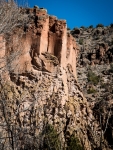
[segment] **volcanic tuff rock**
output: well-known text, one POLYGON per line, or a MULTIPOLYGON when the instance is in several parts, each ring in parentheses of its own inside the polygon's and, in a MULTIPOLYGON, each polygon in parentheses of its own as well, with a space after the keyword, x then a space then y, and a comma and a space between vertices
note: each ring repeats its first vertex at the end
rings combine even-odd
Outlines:
MULTIPOLYGON (((112 68, 113 58, 113 26, 111 23, 111 25, 107 27, 101 26, 103 27, 98 27, 94 28, 90 26, 90 27, 87 28, 83 27, 79 29, 78 28, 74 28, 71 32, 74 37, 75 37, 77 42, 80 47, 80 49, 77 62, 77 71, 78 81, 81 88, 82 88, 85 95, 88 99, 92 99, 94 99, 93 97, 91 98, 91 94, 90 96, 88 96, 87 91, 89 88, 89 84, 91 85, 93 83, 89 82, 88 74, 92 72, 91 71, 94 73, 93 76, 94 78, 94 76, 99 79, 101 77, 100 82, 96 83, 96 87, 95 87, 97 92, 91 93, 96 97, 95 99, 98 99, 100 94, 100 97, 103 97, 107 99, 108 94, 105 97, 105 93, 107 92, 110 90, 106 88, 106 84, 109 84, 110 88, 112 88, 112 85, 110 85, 110 81, 112 84, 112 72, 113 66, 112 68), (98 92, 100 92, 99 94, 98 96, 98 92), (105 92, 104 94, 103 91, 105 92)), ((112 92, 108 93, 110 94, 112 94, 112 92)))
POLYGON ((100 65, 105 63, 109 64, 109 63, 113 62, 113 28, 112 23, 110 26, 106 27, 95 27, 97 28, 90 27, 86 27, 88 28, 83 27, 79 29, 80 28, 74 28, 71 32, 71 33, 76 39, 76 40, 80 47, 80 51, 79 60, 78 58, 79 63, 78 64, 86 66, 88 64, 89 64, 93 65, 98 64, 100 65))
MULTIPOLYGON (((78 28, 74 28, 71 32, 74 37, 75 37, 77 42, 80 47, 77 64, 77 76, 78 82, 81 88, 84 95, 87 99, 89 104, 93 111, 96 118, 101 125, 102 130, 104 138, 106 139, 107 143, 106 149, 113 149, 112 140, 113 142, 113 124, 111 123, 113 119, 113 24, 110 25, 106 27, 102 26, 101 27, 99 26, 95 28, 91 27, 91 26, 87 28, 83 27, 79 29, 78 28), (102 119, 101 121, 99 120, 102 119)), ((106 143, 105 141, 104 144, 106 143)))
POLYGON ((6 150, 8 149, 7 144, 11 143, 11 138, 13 143, 13 148, 17 147, 17 149, 24 149, 23 147, 32 145, 39 148, 44 140, 43 131, 44 133, 44 127, 48 124, 53 125, 62 141, 61 144, 61 148, 64 149, 67 147, 71 136, 73 135, 78 138, 80 142, 86 150, 100 146, 100 133, 97 129, 98 125, 92 114, 92 112, 88 105, 87 100, 85 99, 77 82, 76 71, 76 59, 78 51, 78 48, 75 40, 70 33, 67 33, 67 28, 65 20, 59 20, 54 16, 48 16, 46 9, 36 7, 32 9, 25 9, 29 21, 26 23, 24 27, 18 27, 14 29, 11 35, 0 35, 0 42, 1 52, 0 57, 1 61, 0 66, 1 75, 0 96, 1 102, 0 106, 1 110, 0 114, 1 122, 0 120, 1 125, 0 130, 1 137, 3 137, 0 144, 5 147, 6 150), (4 138, 10 136, 9 143, 8 142, 8 138, 4 138))

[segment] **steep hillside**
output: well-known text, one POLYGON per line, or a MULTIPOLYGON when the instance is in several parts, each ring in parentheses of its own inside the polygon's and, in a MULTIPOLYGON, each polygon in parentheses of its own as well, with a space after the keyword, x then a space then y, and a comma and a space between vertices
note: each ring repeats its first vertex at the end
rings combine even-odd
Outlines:
POLYGON ((104 136, 107 141, 110 148, 113 148, 113 126, 112 122, 113 118, 113 27, 112 23, 109 27, 105 27, 100 24, 95 28, 94 29, 91 25, 88 29, 84 27, 79 29, 75 28, 75 29, 71 31, 72 34, 75 38, 77 42, 80 47, 80 52, 78 56, 77 69, 77 74, 78 82, 81 88, 84 95, 87 99, 89 104, 93 111, 94 115, 97 119, 100 124, 101 124, 101 128, 103 129, 104 136))
POLYGON ((112 62, 113 62, 113 24, 107 27, 105 27, 100 24, 95 28, 91 27, 86 28, 84 27, 83 27, 79 29, 78 28, 74 28, 71 32, 72 34, 76 39, 76 40, 80 47, 80 55, 79 64, 84 66, 90 64, 90 65, 99 64, 99 65, 104 64, 108 64, 112 62))

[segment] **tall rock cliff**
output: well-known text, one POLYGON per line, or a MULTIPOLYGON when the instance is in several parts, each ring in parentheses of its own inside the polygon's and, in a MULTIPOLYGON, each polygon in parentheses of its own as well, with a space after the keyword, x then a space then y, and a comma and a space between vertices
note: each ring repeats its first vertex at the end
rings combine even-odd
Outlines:
POLYGON ((52 148, 57 142, 56 136, 52 136, 52 139, 48 139, 50 138, 47 128, 48 125, 50 129, 50 132, 53 126, 57 136, 60 139, 61 143, 57 145, 57 149, 72 149, 68 147, 74 143, 74 148, 78 147, 82 149, 90 150, 93 148, 99 147, 100 143, 97 138, 100 137, 100 133, 96 131, 97 123, 94 118, 86 100, 83 95, 77 82, 76 69, 76 60, 78 49, 75 39, 67 32, 66 20, 59 20, 54 16, 48 16, 46 9, 36 7, 32 9, 24 9, 28 17, 28 22, 23 26, 18 27, 13 30, 12 34, 8 35, 0 35, 0 45, 1 49, 0 58, 1 61, 0 66, 1 75, 0 94, 0 120, 0 133, 1 137, 0 144, 2 149, 9 150, 9 147, 15 150, 26 149, 47 149, 47 145, 49 145, 49 149, 53 149, 52 148))

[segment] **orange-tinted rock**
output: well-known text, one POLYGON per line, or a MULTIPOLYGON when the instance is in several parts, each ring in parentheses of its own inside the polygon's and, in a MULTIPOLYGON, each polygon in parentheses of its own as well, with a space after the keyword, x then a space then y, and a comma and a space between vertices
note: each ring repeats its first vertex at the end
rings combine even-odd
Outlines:
POLYGON ((46 10, 44 9, 35 8, 33 9, 28 9, 26 10, 29 15, 29 20, 30 20, 25 31, 25 32, 20 29, 16 29, 15 32, 11 38, 11 41, 6 43, 5 51, 7 51, 6 57, 9 57, 12 53, 13 52, 15 59, 12 60, 11 64, 11 68, 17 68, 13 70, 16 72, 23 73, 27 71, 31 70, 31 68, 40 69, 38 70, 45 68, 46 71, 52 72, 52 71, 54 67, 54 63, 51 61, 46 60, 45 56, 41 54, 46 52, 51 54, 58 58, 59 64, 61 66, 65 68, 68 64, 70 64, 72 68, 73 73, 76 77, 76 63, 77 49, 76 43, 73 37, 69 34, 67 34, 67 28, 66 21, 64 20, 59 20, 54 16, 50 16, 48 15, 46 10), (34 18, 34 22, 33 20, 32 18, 34 18))
POLYGON ((67 51, 66 55, 67 63, 72 65, 73 69, 74 76, 75 74, 76 76, 76 65, 73 64, 76 64, 77 50, 76 42, 75 41, 71 35, 69 34, 68 33, 67 42, 67 51))
POLYGON ((5 56, 5 40, 2 34, 0 37, 0 70, 2 70, 2 69, 5 65, 5 58, 4 60, 5 56))

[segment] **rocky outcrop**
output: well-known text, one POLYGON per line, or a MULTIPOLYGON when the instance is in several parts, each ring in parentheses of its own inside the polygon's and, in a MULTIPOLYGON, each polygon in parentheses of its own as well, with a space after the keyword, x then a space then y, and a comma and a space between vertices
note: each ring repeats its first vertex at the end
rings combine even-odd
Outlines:
POLYGON ((44 139, 47 137, 45 128, 48 124, 53 126, 57 133, 58 138, 61 139, 60 148, 63 149, 68 149, 69 143, 72 139, 71 140, 72 135, 79 140, 84 149, 89 150, 100 147, 100 138, 101 136, 99 131, 97 132, 98 123, 93 116, 90 108, 87 101, 83 95, 81 90, 77 82, 76 69, 76 59, 78 51, 78 48, 75 40, 70 33, 67 33, 67 26, 65 20, 59 20, 54 16, 49 16, 46 10, 42 8, 35 7, 32 9, 25 9, 27 15, 29 20, 25 26, 15 28, 11 35, 0 35, 1 44, 2 48, 2 52, 0 55, 0 59, 2 59, 2 63, 0 65, 1 77, 0 92, 0 113, 1 125, 0 129, 1 139, 0 144, 5 150, 9 150, 12 145, 12 149, 28 149, 29 147, 32 149, 43 149, 44 142, 50 139, 44 139))
MULTIPOLYGON (((36 8, 32 9, 28 9, 27 8, 26 13, 28 13, 29 20, 28 24, 24 27, 25 32, 23 33, 22 29, 15 29, 15 30, 12 37, 10 37, 10 42, 6 43, 6 47, 3 52, 5 57, 9 57, 11 54, 13 49, 13 53, 20 53, 13 57, 19 57, 14 59, 13 59, 11 63, 11 69, 13 67, 12 66, 16 66, 16 69, 14 69, 15 73, 18 72, 25 72, 31 69, 32 67, 36 69, 44 70, 44 69, 48 71, 49 72, 53 72, 54 68, 55 67, 53 66, 58 64, 63 67, 66 67, 68 63, 72 66, 73 73, 76 78, 76 67, 75 67, 77 51, 77 47, 75 41, 75 40, 69 33, 67 36, 67 30, 66 21, 62 20, 58 20, 56 17, 48 15, 45 9, 41 9, 36 8), (53 62, 53 57, 52 59, 53 54, 58 59, 57 63, 53 62), (45 54, 43 53, 48 53, 52 56, 47 59, 45 58, 45 54), (6 55, 6 51, 7 49, 7 53, 6 55)), ((1 37, 2 39, 2 34, 1 37)))
MULTIPOLYGON (((100 146, 101 144, 101 149, 113 149, 111 142, 113 138, 112 134, 113 130, 112 132, 113 124, 112 126, 111 121, 113 118, 112 104, 113 96, 112 90, 113 88, 113 37, 113 28, 112 23, 110 26, 106 27, 103 26, 94 28, 90 26, 90 27, 87 28, 83 27, 79 29, 76 28, 71 31, 72 35, 75 37, 77 42, 80 47, 80 49, 77 62, 77 75, 78 83, 85 97, 86 97, 91 109, 93 110, 93 113, 100 126, 97 127, 96 132, 101 133, 101 135, 95 137, 99 140, 99 136, 101 137, 100 139, 101 139, 100 146)), ((91 138, 91 133, 90 136, 91 138)))
POLYGON ((78 64, 85 66, 88 64, 90 65, 94 65, 108 64, 113 62, 113 55, 112 51, 113 47, 113 29, 112 24, 111 26, 105 27, 95 27, 97 28, 90 27, 86 27, 88 28, 83 27, 79 29, 78 28, 74 28, 71 32, 71 34, 75 37, 77 42, 80 47, 80 53, 78 61, 79 61, 78 64))

